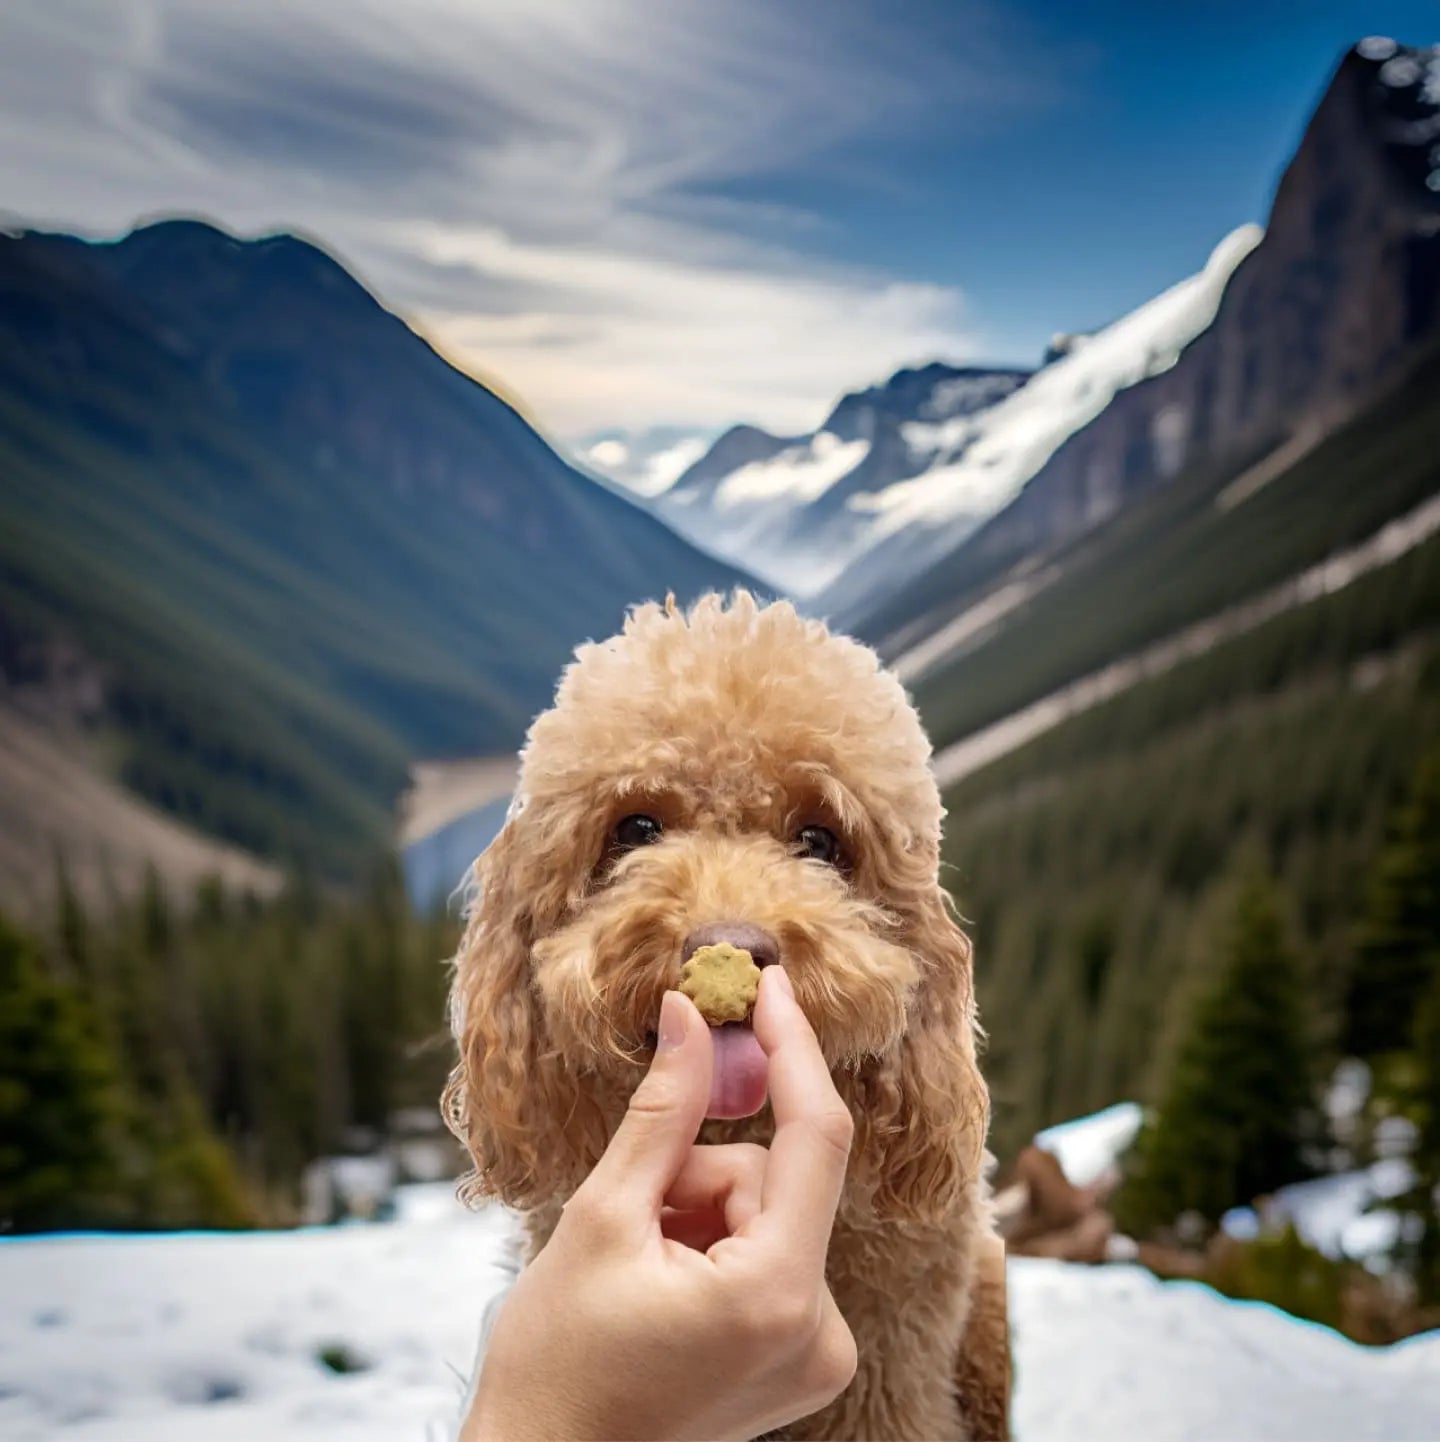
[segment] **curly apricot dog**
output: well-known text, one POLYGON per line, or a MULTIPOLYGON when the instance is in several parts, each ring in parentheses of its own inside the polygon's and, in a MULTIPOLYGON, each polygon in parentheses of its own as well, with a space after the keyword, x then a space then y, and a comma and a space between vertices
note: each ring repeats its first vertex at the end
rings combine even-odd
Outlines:
MULTIPOLYGON (((478 894, 457 961, 451 1010, 460 1056, 446 1093, 447 1116, 474 1159, 467 1195, 496 1197, 525 1212, 532 1254, 547 1240, 563 1204, 599 1158, 647 1061, 662 995, 693 950, 724 939, 787 971, 855 1121, 855 1142, 828 1260, 830 1288, 859 1346, 857 1377, 835 1403, 791 1428, 795 1438, 995 1439, 1007 1434, 1009 1359, 1002 1286, 984 1176, 988 1094, 978 1069, 970 948, 937 881, 942 806, 928 764, 930 745, 900 685, 870 650, 779 603, 763 606, 742 591, 729 602, 707 596, 685 615, 671 603, 637 607, 617 638, 579 648, 551 708, 531 727, 512 816, 474 868, 478 894)), ((764 1056, 747 1025, 718 1029, 710 1114, 701 1141, 769 1141, 764 1056)))

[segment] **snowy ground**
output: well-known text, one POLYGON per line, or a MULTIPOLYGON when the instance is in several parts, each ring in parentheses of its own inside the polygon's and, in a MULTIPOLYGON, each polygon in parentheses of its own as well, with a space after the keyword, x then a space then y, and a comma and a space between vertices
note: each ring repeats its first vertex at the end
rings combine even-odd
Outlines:
MULTIPOLYGON (((395 1224, 278 1234, 16 1241, 0 1245, 0 1438, 67 1442, 386 1442, 446 1439, 468 1373, 482 1307, 497 1285, 499 1252, 510 1225, 506 1214, 459 1215, 442 1190, 413 1191, 403 1219, 395 1224), (335 1376, 319 1358, 335 1348, 366 1370, 335 1376)), ((1030 1259, 1010 1263, 1017 1362, 1016 1431, 1020 1442, 1125 1442, 1375 1439, 1379 1442, 1433 1442, 1440 1437, 1440 1335, 1374 1353, 1262 1307, 1229 1303, 1192 1284, 1161 1284, 1132 1267, 1088 1269, 1030 1259)))
POLYGON ((474 1355, 480 1309, 499 1283, 496 1260, 510 1220, 498 1210, 470 1217, 442 1200, 393 1224, 231 1236, 199 1234, 16 1241, 0 1245, 0 1437, 77 1442, 316 1442, 327 1437, 362 1442, 445 1438, 474 1355), (338 1349, 363 1370, 336 1376, 320 1358, 325 1349, 338 1349))

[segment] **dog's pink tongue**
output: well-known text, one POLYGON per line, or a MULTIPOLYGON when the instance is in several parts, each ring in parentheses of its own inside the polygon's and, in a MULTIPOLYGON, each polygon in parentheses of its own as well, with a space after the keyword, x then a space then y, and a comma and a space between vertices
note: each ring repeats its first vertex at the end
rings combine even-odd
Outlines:
POLYGON ((714 1060, 707 1117, 719 1119, 732 1119, 754 1115, 764 1104, 767 1096, 768 1060, 751 1027, 745 1024, 728 1024, 712 1030, 714 1060))

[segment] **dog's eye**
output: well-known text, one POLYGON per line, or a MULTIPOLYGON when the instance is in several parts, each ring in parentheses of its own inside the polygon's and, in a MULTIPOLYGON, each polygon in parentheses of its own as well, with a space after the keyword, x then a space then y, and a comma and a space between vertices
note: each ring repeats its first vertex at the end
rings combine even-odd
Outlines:
POLYGON ((812 859, 828 864, 836 864, 840 857, 840 845, 834 833, 827 828, 817 825, 807 825, 798 833, 797 844, 802 855, 808 859, 812 859))
POLYGON ((628 850, 652 844, 660 840, 663 833, 662 825, 655 818, 642 814, 633 814, 622 819, 614 829, 614 841, 617 847, 628 850))

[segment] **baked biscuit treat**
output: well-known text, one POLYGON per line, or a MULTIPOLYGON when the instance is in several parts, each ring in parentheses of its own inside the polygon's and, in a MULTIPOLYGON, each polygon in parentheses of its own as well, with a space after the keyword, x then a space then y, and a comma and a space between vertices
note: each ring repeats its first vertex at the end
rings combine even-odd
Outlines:
POLYGON ((679 989, 692 1000, 711 1026, 744 1020, 756 1001, 761 971, 747 950, 723 942, 699 947, 683 965, 679 989))

